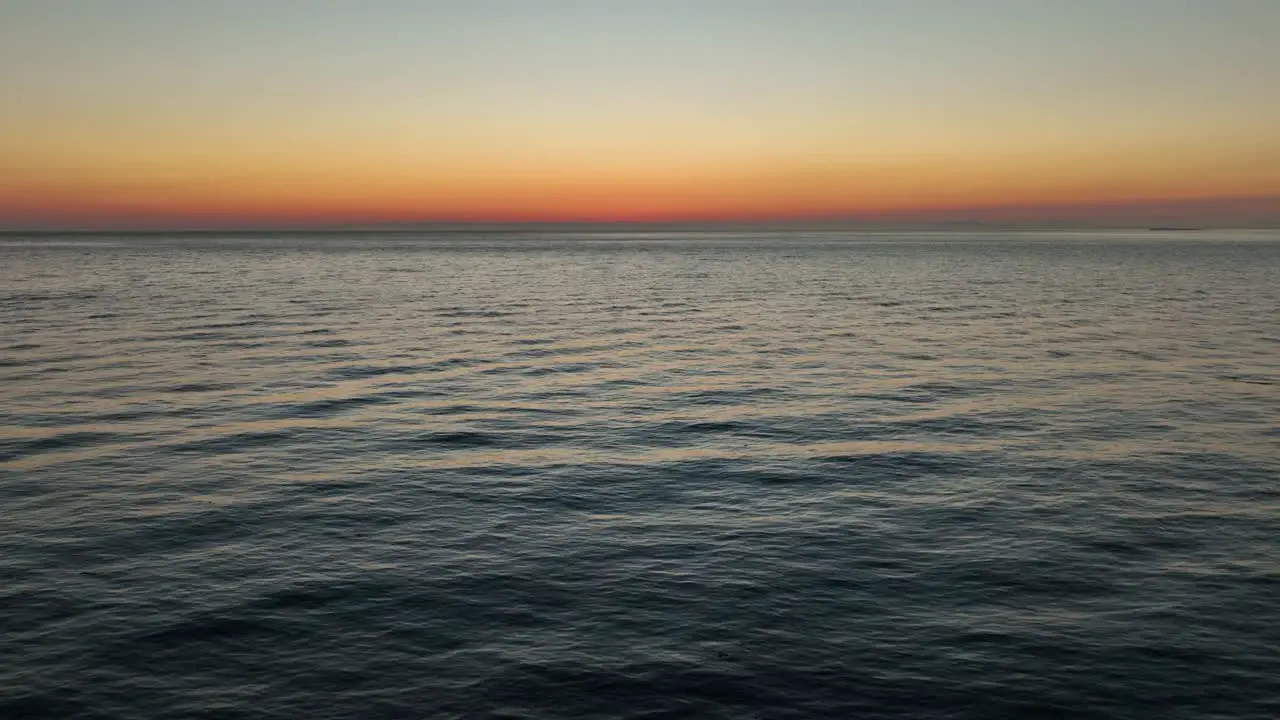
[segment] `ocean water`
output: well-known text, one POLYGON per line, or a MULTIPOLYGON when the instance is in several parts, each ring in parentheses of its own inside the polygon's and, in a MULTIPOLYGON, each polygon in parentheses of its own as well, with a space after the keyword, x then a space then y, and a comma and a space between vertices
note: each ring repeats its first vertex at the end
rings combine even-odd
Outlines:
POLYGON ((5 236, 0 244, 0 718, 1280 718, 1280 233, 749 234, 5 236))

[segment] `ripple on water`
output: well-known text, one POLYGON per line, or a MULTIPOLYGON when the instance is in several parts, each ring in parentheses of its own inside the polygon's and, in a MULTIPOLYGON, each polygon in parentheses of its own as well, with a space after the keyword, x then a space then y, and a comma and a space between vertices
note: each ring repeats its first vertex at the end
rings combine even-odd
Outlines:
POLYGON ((239 236, 0 243, 0 492, 5 502, 0 574, 0 717, 1067 717, 1270 718, 1280 715, 1276 588, 1280 588, 1280 404, 1275 401, 1280 242, 1209 234, 1194 242, 1107 234, 963 235, 725 234, 689 236, 239 236))

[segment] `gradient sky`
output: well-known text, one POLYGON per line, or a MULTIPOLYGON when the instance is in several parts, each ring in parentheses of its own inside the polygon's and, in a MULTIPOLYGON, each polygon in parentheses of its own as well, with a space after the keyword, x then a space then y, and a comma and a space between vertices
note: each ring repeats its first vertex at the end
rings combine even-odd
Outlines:
POLYGON ((637 220, 873 216, 963 208, 1088 207, 1142 200, 1169 207, 1184 202, 1222 223, 1242 199, 1280 198, 1280 0, 394 0, 0 0, 0 227, 239 224, 438 220, 637 220))

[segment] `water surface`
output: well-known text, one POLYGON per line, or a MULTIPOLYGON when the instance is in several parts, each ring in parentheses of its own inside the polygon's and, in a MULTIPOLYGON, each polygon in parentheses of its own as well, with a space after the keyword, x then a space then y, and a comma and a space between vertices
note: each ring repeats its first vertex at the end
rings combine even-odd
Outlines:
POLYGON ((1280 235, 1263 233, 864 234, 4 236, 0 253, 0 717, 113 718, 935 718, 1277 718, 1280 709, 1280 235))

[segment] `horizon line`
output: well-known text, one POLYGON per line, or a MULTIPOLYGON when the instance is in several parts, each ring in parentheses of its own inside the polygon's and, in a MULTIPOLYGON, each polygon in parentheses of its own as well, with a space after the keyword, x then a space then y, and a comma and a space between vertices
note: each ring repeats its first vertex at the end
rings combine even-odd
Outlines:
POLYGON ((1134 198, 1097 202, 1015 204, 971 206, 938 206, 865 212, 794 215, 718 217, 680 216, 637 218, 575 217, 451 217, 393 218, 369 216, 319 218, 194 216, 95 218, 0 218, 0 233, 225 232, 331 232, 512 231, 588 228, 775 230, 944 230, 1197 229, 1280 229, 1280 194, 1167 198, 1134 198))
POLYGON ((0 228, 0 236, 43 236, 76 235, 115 236, 278 234, 326 235, 341 234, 373 235, 434 233, 445 234, 491 233, 512 235, 545 232, 569 233, 573 232, 635 234, 659 232, 729 232, 752 233, 780 232, 945 233, 984 232, 1008 233, 1045 232, 1156 232, 1178 233, 1280 231, 1280 223, 1172 225, 1112 224, 1006 224, 984 223, 920 224, 865 224, 857 226, 851 224, 689 223, 580 222, 491 223, 425 223, 396 226, 361 225, 308 225, 191 227, 185 226, 25 228, 0 228))

